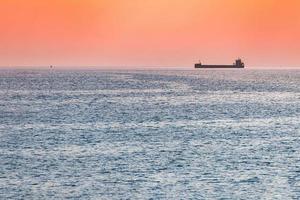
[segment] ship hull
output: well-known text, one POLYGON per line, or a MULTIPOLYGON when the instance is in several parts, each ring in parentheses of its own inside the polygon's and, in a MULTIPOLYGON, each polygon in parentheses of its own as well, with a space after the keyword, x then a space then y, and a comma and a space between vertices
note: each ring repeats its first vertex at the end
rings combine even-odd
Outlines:
POLYGON ((196 63, 195 68, 210 68, 215 69, 219 68, 223 68, 227 69, 225 68, 229 69, 227 68, 232 69, 230 68, 236 69, 243 68, 245 67, 241 67, 234 65, 205 65, 197 64, 196 63))

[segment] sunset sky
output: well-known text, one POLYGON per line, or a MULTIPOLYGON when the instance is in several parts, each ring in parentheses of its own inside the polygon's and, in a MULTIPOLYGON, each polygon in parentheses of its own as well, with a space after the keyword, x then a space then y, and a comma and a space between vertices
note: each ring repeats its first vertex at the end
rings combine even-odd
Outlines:
POLYGON ((249 67, 300 67, 300 0, 294 0, 155 0, 0 0, 0 66, 44 66, 51 65, 75 67, 82 66, 123 67, 169 66, 190 68, 200 59, 205 63, 232 63, 236 57, 242 57, 249 67))

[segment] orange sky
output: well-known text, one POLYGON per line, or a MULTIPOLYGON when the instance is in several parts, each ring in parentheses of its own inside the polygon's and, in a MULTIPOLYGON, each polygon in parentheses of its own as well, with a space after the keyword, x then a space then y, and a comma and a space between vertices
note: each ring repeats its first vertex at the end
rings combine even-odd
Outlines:
POLYGON ((300 67, 300 0, 151 0, 0 0, 0 66, 43 66, 47 65, 74 66, 86 65, 99 66, 166 66, 193 67, 193 63, 200 59, 205 63, 231 63, 238 56, 244 58, 247 64, 253 67, 300 67))

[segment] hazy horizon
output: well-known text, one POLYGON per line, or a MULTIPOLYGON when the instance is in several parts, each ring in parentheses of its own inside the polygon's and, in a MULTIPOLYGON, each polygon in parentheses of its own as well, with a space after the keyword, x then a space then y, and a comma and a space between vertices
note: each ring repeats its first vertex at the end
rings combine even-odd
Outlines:
MULTIPOLYGON (((300 70, 300 67, 289 67, 275 66, 276 67, 269 66, 246 66, 246 68, 240 69, 221 69, 223 68, 217 69, 195 69, 193 65, 189 66, 124 66, 126 65, 120 66, 96 66, 98 65, 92 66, 79 66, 75 65, 65 66, 55 66, 53 64, 51 69, 50 66, 52 65, 34 66, 14 66, 10 65, 12 66, 0 66, 0 70, 10 70, 8 69, 17 70, 197 70, 201 71, 210 70, 300 70)), ((226 64, 228 63, 223 63, 226 64)))

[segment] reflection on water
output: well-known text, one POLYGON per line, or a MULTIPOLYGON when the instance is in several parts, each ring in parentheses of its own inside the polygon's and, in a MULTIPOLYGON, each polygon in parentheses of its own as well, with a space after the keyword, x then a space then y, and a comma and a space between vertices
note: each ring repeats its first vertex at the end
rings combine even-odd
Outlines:
POLYGON ((59 198, 102 199, 194 199, 300 199, 300 71, 254 71, 250 70, 198 71, 31 71, 9 70, 0 72, 0 197, 4 199, 55 199, 59 198))

